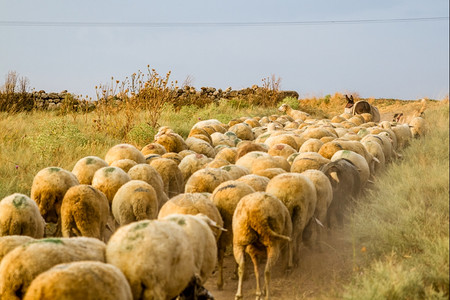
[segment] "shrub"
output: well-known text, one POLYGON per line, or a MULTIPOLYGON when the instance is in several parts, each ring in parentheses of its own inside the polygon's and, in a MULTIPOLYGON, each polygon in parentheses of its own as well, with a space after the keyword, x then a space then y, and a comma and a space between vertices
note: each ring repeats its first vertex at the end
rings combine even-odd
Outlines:
POLYGON ((287 97, 282 100, 282 101, 277 104, 278 107, 282 105, 283 104, 287 104, 292 108, 297 110, 298 108, 299 110, 299 103, 298 99, 291 97, 287 97))
POLYGON ((5 111, 11 113, 15 113, 23 111, 29 111, 33 110, 34 106, 34 99, 33 95, 29 91, 29 82, 28 78, 24 77, 19 78, 17 73, 14 71, 10 71, 6 76, 5 83, 3 88, 0 92, 0 111, 5 111))
POLYGON ((134 126, 128 133, 127 138, 127 142, 128 142, 132 144, 138 145, 142 147, 152 142, 154 138, 154 136, 157 132, 157 130, 149 124, 144 122, 134 126))

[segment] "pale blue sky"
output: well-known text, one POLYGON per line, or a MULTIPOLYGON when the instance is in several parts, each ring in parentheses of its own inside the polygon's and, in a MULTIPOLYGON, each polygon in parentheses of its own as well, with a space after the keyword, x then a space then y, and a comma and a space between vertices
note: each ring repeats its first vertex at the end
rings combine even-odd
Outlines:
POLYGON ((29 78, 31 86, 39 90, 54 91, 68 90, 76 94, 95 95, 95 85, 108 83, 111 76, 121 80, 139 70, 145 70, 148 64, 162 74, 172 70, 172 79, 181 82, 190 74, 195 87, 208 86, 239 89, 256 84, 262 85, 262 79, 273 74, 281 79, 281 89, 298 91, 301 97, 320 96, 337 92, 355 92, 364 97, 411 99, 428 98, 441 99, 449 93, 449 20, 430 21, 333 24, 282 26, 114 27, 5 26, 4 21, 69 22, 161 22, 165 23, 188 22, 291 22, 440 17, 449 17, 449 0, 380 0, 374 1, 352 0, 326 0, 268 1, 264 0, 146 1, 72 1, 0 0, 0 86, 9 69, 29 78))

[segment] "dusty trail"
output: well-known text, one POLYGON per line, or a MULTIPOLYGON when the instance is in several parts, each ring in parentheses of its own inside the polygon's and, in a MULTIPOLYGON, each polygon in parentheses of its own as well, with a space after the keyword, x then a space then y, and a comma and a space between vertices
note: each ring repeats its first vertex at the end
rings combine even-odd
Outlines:
MULTIPOLYGON (((302 258, 299 266, 293 270, 291 274, 287 276, 277 267, 273 272, 271 286, 272 299, 338 299, 338 293, 342 290, 342 286, 350 280, 356 263, 353 258, 353 250, 350 232, 345 228, 343 229, 330 231, 323 243, 323 250, 322 252, 304 247, 302 249, 302 258)), ((219 291, 216 286, 217 274, 215 274, 207 282, 206 287, 212 294, 216 300, 223 300, 234 299, 237 288, 237 280, 232 279, 235 261, 231 251, 228 251, 224 263, 224 273, 225 283, 223 291, 219 291)), ((246 268, 247 278, 244 282, 244 299, 254 299, 255 295, 255 279, 253 271, 253 266, 249 258, 246 262, 246 268)))

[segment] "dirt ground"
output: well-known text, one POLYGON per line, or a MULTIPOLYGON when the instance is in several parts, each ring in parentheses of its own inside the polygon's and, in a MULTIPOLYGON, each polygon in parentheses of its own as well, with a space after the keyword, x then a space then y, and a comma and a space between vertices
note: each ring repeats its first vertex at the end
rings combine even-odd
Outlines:
MULTIPOLYGON (((272 274, 272 281, 270 285, 271 299, 293 299, 297 300, 304 299, 339 299, 339 293, 342 289, 342 286, 350 280, 357 263, 354 259, 350 233, 345 229, 334 230, 325 235, 322 252, 304 247, 301 249, 302 253, 302 258, 298 267, 293 270, 291 274, 285 275, 280 266, 276 267, 272 274)), ((212 276, 208 281, 205 286, 217 300, 224 300, 233 299, 237 290, 237 280, 233 278, 235 263, 231 250, 227 252, 224 263, 224 279, 225 283, 222 291, 218 290, 216 285, 217 277, 217 273, 212 276)), ((246 269, 247 277, 243 284, 243 293, 244 299, 254 299, 256 283, 251 260, 248 258, 246 261, 246 269)), ((263 270, 265 261, 260 264, 263 270)))

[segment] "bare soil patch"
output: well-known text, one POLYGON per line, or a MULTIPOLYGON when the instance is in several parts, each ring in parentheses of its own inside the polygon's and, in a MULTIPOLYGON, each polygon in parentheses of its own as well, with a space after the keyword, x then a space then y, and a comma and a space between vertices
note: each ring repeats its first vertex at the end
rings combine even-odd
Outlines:
MULTIPOLYGON (((270 288, 271 292, 271 299, 339 299, 339 293, 342 289, 342 286, 350 280, 357 263, 354 258, 350 232, 345 228, 330 231, 326 236, 323 243, 323 250, 320 252, 313 248, 302 247, 302 258, 298 267, 293 270, 289 275, 285 274, 280 265, 273 270, 270 288)), ((216 285, 217 277, 217 273, 208 280, 206 287, 217 300, 223 300, 234 299, 237 288, 238 281, 233 278, 235 265, 235 261, 230 248, 225 258, 224 265, 224 274, 225 284, 222 291, 218 290, 216 285)), ((247 258, 246 263, 246 271, 247 275, 243 287, 244 299, 254 299, 255 293, 256 283, 251 260, 247 258)), ((264 269, 265 260, 259 265, 264 269)))

